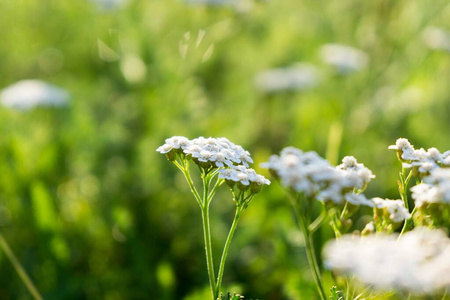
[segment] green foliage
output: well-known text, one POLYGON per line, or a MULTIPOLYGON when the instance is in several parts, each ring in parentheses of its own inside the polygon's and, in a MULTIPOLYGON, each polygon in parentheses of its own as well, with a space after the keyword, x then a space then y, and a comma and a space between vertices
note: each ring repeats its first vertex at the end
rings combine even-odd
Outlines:
MULTIPOLYGON (((208 284, 197 204, 176 169, 154 150, 172 135, 225 137, 251 151, 257 171, 271 177, 257 166, 272 154, 289 145, 317 152, 335 161, 346 155, 353 155, 378 177, 368 186, 367 195, 398 199, 396 184, 398 165, 394 154, 388 155, 386 148, 401 136, 424 148, 433 146, 443 151, 449 149, 448 134, 450 60, 447 51, 427 48, 421 36, 428 25, 450 29, 450 6, 447 0, 385 1, 334 0, 329 2, 284 0, 276 1, 252 1, 248 9, 188 4, 183 0, 130 0, 118 9, 103 10, 89 1, 0 1, 0 89, 24 79, 40 79, 67 90, 71 95, 71 104, 66 108, 37 108, 26 112, 0 107, 0 230, 46 300, 61 299, 195 299, 201 299, 208 284), (298 92, 289 91, 267 94, 255 88, 255 78, 262 70, 291 66, 298 62, 314 63, 320 71, 322 80, 315 88, 298 92), (364 50, 371 60, 363 71, 347 75, 339 74, 321 61, 319 48, 326 43, 341 43, 364 50)), ((240 284, 247 295, 261 299, 313 299, 315 290, 304 252, 304 242, 298 234, 290 208, 280 188, 275 184, 260 193, 247 210, 235 235, 228 259, 223 285, 240 284)), ((222 249, 232 216, 233 204, 228 193, 219 191, 211 207, 213 249, 222 249)), ((29 294, 5 257, 0 252, 0 299, 29 299, 29 294)), ((322 244, 332 236, 331 229, 326 228, 315 233, 315 244, 322 244)), ((365 220, 355 216, 354 228, 362 229, 365 220)), ((327 290, 334 282, 327 277, 325 284, 327 290)))
POLYGON ((216 300, 238 300, 245 299, 245 297, 239 294, 233 293, 233 295, 232 296, 229 292, 225 295, 221 293, 220 297, 216 300))
POLYGON ((343 296, 342 292, 338 290, 336 286, 334 286, 330 289, 331 293, 331 296, 330 294, 329 299, 334 300, 345 300, 345 298, 343 296))

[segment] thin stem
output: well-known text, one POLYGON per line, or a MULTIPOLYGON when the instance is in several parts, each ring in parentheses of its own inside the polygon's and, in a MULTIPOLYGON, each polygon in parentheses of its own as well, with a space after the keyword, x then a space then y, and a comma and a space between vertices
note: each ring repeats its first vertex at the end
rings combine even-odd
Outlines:
POLYGON ((313 241, 312 236, 312 232, 310 232, 304 212, 299 209, 296 209, 298 219, 302 232, 304 236, 307 256, 308 261, 311 268, 316 285, 317 289, 322 300, 327 300, 326 293, 325 293, 319 268, 315 254, 313 241))
POLYGON ((211 238, 210 230, 209 213, 209 203, 202 208, 202 215, 203 227, 205 247, 207 267, 209 279, 210 287, 212 294, 213 300, 216 300, 217 298, 215 291, 215 277, 214 270, 212 253, 211 238))
POLYGON ((217 178, 217 180, 214 186, 208 196, 207 200, 208 202, 211 201, 212 197, 214 196, 217 189, 217 188, 225 182, 225 180, 220 178, 217 178))
MULTIPOLYGON (((412 172, 411 170, 407 176, 406 175, 406 171, 402 164, 402 170, 400 176, 400 185, 399 189, 401 198, 404 202, 405 208, 409 210, 409 207, 407 195, 407 188, 410 180, 412 176, 412 172)), ((410 228, 412 224, 412 217, 410 218, 405 220, 401 231, 400 236, 410 228)))
POLYGON ((202 201, 198 192, 196 188, 190 175, 189 168, 189 163, 186 159, 183 166, 181 166, 178 162, 174 161, 174 163, 182 172, 183 173, 186 180, 187 181, 192 193, 196 199, 199 205, 201 206, 202 201))
POLYGON ((202 171, 203 187, 202 210, 202 215, 204 235, 206 258, 208 272, 210 287, 212 294, 213 300, 217 300, 217 296, 215 292, 216 283, 215 282, 215 273, 213 264, 213 260, 211 240, 210 226, 209 211, 209 206, 210 202, 209 195, 209 186, 212 178, 209 175, 207 171, 202 171))
POLYGON ((325 209, 323 209, 318 217, 310 224, 308 228, 311 234, 315 232, 323 223, 327 216, 327 213, 325 209))
POLYGON ((237 207, 236 210, 233 222, 226 240, 221 259, 220 263, 219 270, 216 287, 215 292, 216 290, 216 297, 219 295, 221 287, 226 260, 229 249, 233 236, 238 224, 242 211, 240 207, 237 207))
POLYGON ((416 207, 414 207, 412 212, 411 213, 411 217, 409 219, 405 220, 405 222, 400 234, 399 233, 399 238, 407 231, 412 224, 413 221, 412 220, 414 214, 416 210, 416 207))
POLYGON ((10 248, 7 242, 4 238, 0 231, 0 245, 3 250, 5 254, 8 258, 16 271, 28 290, 35 300, 40 300, 44 299, 42 297, 33 283, 22 266, 10 248))

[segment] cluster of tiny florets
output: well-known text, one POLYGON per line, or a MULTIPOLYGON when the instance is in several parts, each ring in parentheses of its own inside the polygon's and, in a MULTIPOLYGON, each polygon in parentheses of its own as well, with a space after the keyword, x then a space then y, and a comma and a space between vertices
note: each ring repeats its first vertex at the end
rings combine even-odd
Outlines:
POLYGON ((244 190, 250 187, 253 192, 258 192, 263 185, 269 185, 270 181, 265 178, 261 175, 257 174, 255 170, 249 168, 249 163, 253 162, 249 152, 239 145, 236 145, 225 138, 207 138, 201 137, 190 140, 182 136, 175 136, 165 140, 165 144, 157 148, 157 151, 165 155, 170 159, 174 159, 178 153, 184 159, 191 159, 198 165, 207 169, 214 168, 219 168, 219 178, 225 179, 228 185, 232 186, 237 182, 240 189, 244 190))
POLYGON ((411 188, 412 197, 415 201, 415 206, 419 208, 431 203, 446 203, 450 204, 450 150, 440 154, 439 149, 433 148, 426 149, 421 148, 416 151, 406 138, 401 138, 397 140, 395 145, 389 146, 389 149, 397 150, 398 157, 403 163, 403 167, 412 168, 413 174, 417 175, 424 181, 411 188))
POLYGON ((279 155, 273 155, 262 166, 270 170, 274 175, 280 179, 282 185, 304 194, 308 197, 313 197, 320 201, 326 202, 330 201, 334 203, 339 204, 348 201, 356 205, 365 204, 367 199, 362 195, 355 194, 354 190, 362 190, 374 176, 370 170, 358 163, 354 157, 345 157, 342 164, 337 167, 333 167, 328 161, 321 157, 315 151, 305 152, 293 147, 287 147, 282 150, 279 155))
POLYGON ((242 165, 232 166, 229 168, 220 169, 218 177, 224 179, 231 188, 236 182, 240 188, 245 189, 250 185, 255 191, 259 191, 259 188, 264 185, 269 185, 270 181, 263 176, 256 173, 255 169, 248 168, 242 165))
POLYGON ((190 157, 199 162, 213 165, 213 167, 220 167, 237 165, 241 164, 248 167, 249 163, 253 162, 249 152, 244 149, 240 146, 234 144, 225 138, 207 138, 201 137, 190 140, 185 137, 179 136, 175 136, 165 140, 166 143, 157 149, 157 151, 164 154, 168 154, 173 151, 178 152, 190 157))
POLYGON ((391 221, 395 223, 399 223, 411 217, 411 215, 408 210, 405 206, 403 201, 399 199, 398 200, 384 199, 376 197, 369 200, 373 203, 373 207, 380 210, 385 211, 391 221))
POLYGON ((445 203, 450 204, 450 169, 445 168, 438 168, 430 172, 432 173, 424 178, 424 182, 417 185, 411 188, 412 197, 415 201, 416 207, 421 207, 427 203, 445 203))
POLYGON ((440 153, 438 149, 434 148, 430 148, 426 150, 422 148, 418 149, 414 149, 414 145, 413 147, 408 140, 404 138, 399 138, 394 145, 389 146, 388 150, 389 149, 397 150, 398 155, 401 161, 403 162, 403 166, 407 168, 412 168, 418 172, 422 176, 428 176, 434 169, 442 167, 450 167, 450 150, 443 153, 440 153))
POLYGON ((360 281, 380 289, 398 289, 418 293, 425 293, 432 294, 440 290, 450 287, 450 240, 442 230, 432 230, 419 227, 399 238, 397 235, 358 237, 349 235, 341 237, 338 241, 330 242, 325 249, 325 263, 328 268, 338 272, 354 275, 360 281))

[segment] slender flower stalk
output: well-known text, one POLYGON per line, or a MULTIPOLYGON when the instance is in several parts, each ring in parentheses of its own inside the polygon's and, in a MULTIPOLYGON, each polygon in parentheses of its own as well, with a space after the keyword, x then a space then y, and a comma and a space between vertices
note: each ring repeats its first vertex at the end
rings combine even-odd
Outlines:
POLYGON ((233 222, 226 240, 221 258, 219 269, 216 286, 216 290, 215 291, 216 295, 219 295, 221 287, 223 276, 226 260, 231 242, 238 224, 241 214, 243 210, 242 208, 237 208, 235 214, 233 222))
POLYGON ((4 238, 1 232, 0 233, 0 246, 8 259, 9 259, 15 270, 30 293, 35 300, 41 300, 43 299, 39 292, 26 272, 12 251, 7 242, 4 238))
POLYGON ((227 254, 241 215, 254 195, 260 191, 263 185, 267 185, 271 183, 252 169, 248 168, 249 163, 253 162, 249 153, 240 146, 234 144, 224 138, 199 138, 192 140, 182 137, 175 136, 166 140, 166 143, 157 149, 158 152, 165 154, 168 159, 174 163, 183 174, 201 210, 207 270, 212 299, 217 300, 221 293, 221 287, 227 254), (211 235, 210 216, 209 212, 210 204, 217 190, 225 181, 231 189, 236 207, 235 217, 231 226, 222 254, 216 282, 211 235), (203 187, 201 195, 191 177, 189 165, 190 160, 194 162, 199 170, 203 187))
POLYGON ((210 229, 209 212, 209 204, 205 206, 204 206, 202 210, 202 214, 203 228, 204 238, 206 257, 207 267, 209 280, 211 292, 212 292, 214 299, 216 299, 215 287, 216 285, 215 280, 213 260, 210 229))
POLYGON ((313 238, 313 233, 309 227, 310 222, 309 222, 307 214, 307 209, 302 209, 302 204, 295 200, 294 205, 294 209, 296 212, 298 224, 303 234, 305 242, 305 246, 308 262, 310 266, 317 289, 321 299, 326 300, 327 298, 324 288, 323 284, 322 277, 318 263, 315 253, 313 238))

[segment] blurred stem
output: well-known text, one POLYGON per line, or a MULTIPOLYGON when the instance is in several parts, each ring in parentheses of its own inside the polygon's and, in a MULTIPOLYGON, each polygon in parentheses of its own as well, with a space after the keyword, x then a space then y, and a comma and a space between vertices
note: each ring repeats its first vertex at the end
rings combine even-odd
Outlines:
MULTIPOLYGON (((222 255, 220 263, 219 270, 216 287, 216 296, 217 298, 220 292, 224 269, 228 252, 233 236, 238 224, 240 217, 241 214, 244 209, 241 205, 237 205, 235 214, 234 219, 227 238, 225 244, 222 255)), ((237 200, 236 203, 238 203, 237 200)))
POLYGON ((9 259, 11 263, 28 290, 35 300, 40 300, 44 299, 42 297, 31 280, 22 266, 10 248, 8 243, 7 242, 4 238, 1 232, 0 233, 0 245, 8 259, 9 259))
MULTIPOLYGON (((407 191, 408 185, 412 176, 412 170, 410 171, 408 175, 406 175, 406 168, 405 168, 402 163, 402 170, 400 174, 399 188, 399 192, 402 200, 403 200, 405 207, 409 212, 409 206, 408 202, 407 191)), ((413 223, 412 217, 406 220, 405 221, 399 237, 405 232, 409 230, 412 227, 413 223)))
POLYGON ((209 209, 210 200, 208 196, 209 192, 208 193, 211 177, 206 171, 202 173, 203 185, 203 199, 201 206, 202 216, 205 247, 207 268, 208 272, 210 287, 213 299, 213 300, 217 300, 217 296, 215 292, 215 286, 216 288, 212 253, 211 236, 210 230, 209 209))
POLYGON ((325 220, 327 216, 327 211, 324 209, 322 209, 321 214, 310 224, 308 228, 311 234, 315 232, 321 226, 325 220))
POLYGON ((313 274, 314 281, 315 281, 318 292, 322 300, 326 300, 327 298, 323 285, 322 279, 315 252, 313 238, 313 232, 309 228, 309 221, 308 216, 309 210, 308 199, 301 197, 296 198, 291 196, 292 203, 297 216, 297 221, 300 228, 303 234, 305 242, 305 246, 308 262, 313 274))
POLYGON ((312 234, 309 230, 305 220, 303 216, 299 216, 300 218, 299 220, 305 240, 306 251, 309 264, 312 270, 313 275, 316 285, 317 289, 322 300, 326 300, 326 295, 324 290, 321 276, 320 271, 315 254, 313 241, 312 234))

